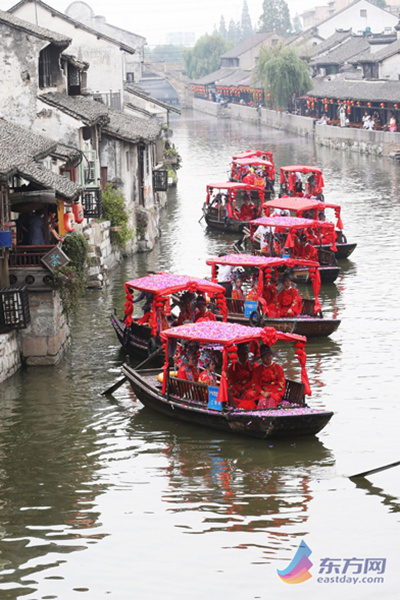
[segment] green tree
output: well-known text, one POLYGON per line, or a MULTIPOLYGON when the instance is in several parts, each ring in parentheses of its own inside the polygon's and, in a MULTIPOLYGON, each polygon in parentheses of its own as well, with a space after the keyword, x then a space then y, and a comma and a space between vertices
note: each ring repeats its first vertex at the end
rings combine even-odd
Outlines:
POLYGON ((241 30, 240 25, 239 23, 235 23, 233 19, 231 19, 229 23, 228 31, 227 35, 227 39, 234 44, 236 44, 240 41, 241 35, 241 30))
POLYGON ((280 107, 285 109, 288 105, 290 96, 294 93, 298 96, 302 95, 312 88, 312 84, 308 69, 307 63, 300 58, 295 50, 279 45, 272 48, 262 48, 260 52, 259 59, 256 71, 256 77, 263 83, 266 93, 269 91, 270 95, 270 102, 272 107, 280 107))
POLYGON ((225 38, 227 37, 227 31, 224 16, 221 16, 220 21, 219 29, 219 33, 225 38))
POLYGON ((219 69, 220 65, 220 56, 230 49, 234 45, 219 34, 211 36, 207 34, 199 39, 193 49, 186 50, 184 54, 184 60, 186 72, 190 79, 197 79, 219 69))
POLYGON ((253 35, 253 29, 251 20, 248 8, 247 2, 248 1, 244 0, 243 5, 241 19, 241 27, 242 39, 245 40, 249 38, 253 35))
POLYGON ((161 62, 176 63, 183 62, 183 54, 185 50, 184 46, 170 44, 168 45, 160 45, 156 46, 152 49, 145 48, 145 56, 155 62, 161 62))
POLYGON ((285 34, 291 27, 290 15, 287 3, 283 0, 263 0, 263 12, 260 18, 259 23, 260 31, 265 32, 275 31, 276 33, 285 34))
MULTIPOLYGON (((297 34, 301 32, 302 30, 302 25, 298 14, 296 13, 295 17, 293 19, 292 28, 294 32, 295 33, 297 34)), ((381 0, 384 1, 386 0, 381 0)))

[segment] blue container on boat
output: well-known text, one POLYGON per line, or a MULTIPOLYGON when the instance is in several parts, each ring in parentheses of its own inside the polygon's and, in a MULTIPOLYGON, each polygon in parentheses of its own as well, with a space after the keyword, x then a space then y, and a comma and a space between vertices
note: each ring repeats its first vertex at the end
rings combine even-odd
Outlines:
POLYGON ((0 247, 7 248, 13 247, 12 246, 12 236, 10 231, 0 231, 0 247))

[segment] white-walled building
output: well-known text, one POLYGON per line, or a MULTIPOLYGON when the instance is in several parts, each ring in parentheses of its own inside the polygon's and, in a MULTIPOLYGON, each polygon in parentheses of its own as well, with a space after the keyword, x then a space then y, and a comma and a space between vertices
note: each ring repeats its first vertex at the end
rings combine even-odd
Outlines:
POLYGON ((41 0, 22 0, 17 4, 9 9, 9 13, 38 26, 50 29, 71 40, 68 51, 80 61, 88 62, 90 66, 87 76, 87 92, 98 93, 111 107, 123 109, 123 87, 126 75, 126 70, 127 59, 135 53, 135 49, 113 38, 71 18, 48 5, 41 0))

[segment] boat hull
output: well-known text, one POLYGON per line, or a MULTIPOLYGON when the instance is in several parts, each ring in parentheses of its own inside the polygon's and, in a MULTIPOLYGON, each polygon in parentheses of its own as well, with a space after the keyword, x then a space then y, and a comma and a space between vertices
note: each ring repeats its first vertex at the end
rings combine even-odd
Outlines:
POLYGON ((229 233, 242 233, 244 227, 248 227, 249 221, 240 221, 228 218, 220 219, 216 216, 210 215, 209 213, 205 213, 204 215, 207 226, 212 229, 229 233))
MULTIPOLYGON (((335 282, 338 277, 340 273, 340 266, 325 266, 321 265, 319 268, 321 283, 331 283, 335 282)), ((291 273, 291 276, 294 282, 299 283, 312 283, 310 277, 308 270, 294 268, 291 273)))
POLYGON ((155 371, 149 370, 139 372, 124 364, 123 371, 129 382, 134 393, 145 406, 174 419, 238 435, 263 439, 295 437, 300 436, 315 435, 325 427, 334 414, 329 411, 304 407, 270 410, 256 410, 252 411, 233 409, 218 411, 195 405, 175 397, 168 398, 161 393, 161 383, 159 387, 153 384, 155 371))
MULTIPOLYGON (((307 338, 316 337, 325 337, 330 335, 336 331, 340 325, 341 321, 337 319, 329 319, 304 315, 300 317, 290 318, 271 318, 263 315, 259 327, 272 327, 284 333, 292 333, 306 336, 307 338)), ((228 322, 233 322, 245 325, 249 325, 249 318, 236 314, 228 313, 228 322)))
POLYGON ((135 324, 134 328, 134 332, 129 328, 127 328, 124 322, 115 315, 113 312, 110 316, 112 326, 123 349, 131 356, 138 359, 143 359, 147 357, 156 349, 161 345, 159 341, 154 340, 151 336, 150 328, 148 327, 135 324), (152 343, 150 343, 150 339, 152 339, 152 343))
MULTIPOLYGON (((337 259, 345 259, 349 257, 353 252, 355 249, 357 245, 357 243, 337 243, 336 241, 336 248, 337 248, 334 254, 337 259)), ((330 246, 326 245, 328 246, 322 246, 323 249, 329 250, 330 246)))

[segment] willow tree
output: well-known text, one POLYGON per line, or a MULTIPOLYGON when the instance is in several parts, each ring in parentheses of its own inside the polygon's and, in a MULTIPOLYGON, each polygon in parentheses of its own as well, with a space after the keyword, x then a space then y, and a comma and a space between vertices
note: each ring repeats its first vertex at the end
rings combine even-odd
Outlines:
POLYGON ((267 98, 269 93, 271 106, 285 108, 288 106, 290 97, 294 94, 297 96, 302 95, 312 88, 312 82, 309 73, 307 63, 300 58, 294 49, 287 48, 281 45, 270 48, 261 48, 256 74, 257 79, 261 82, 265 89, 267 98))

